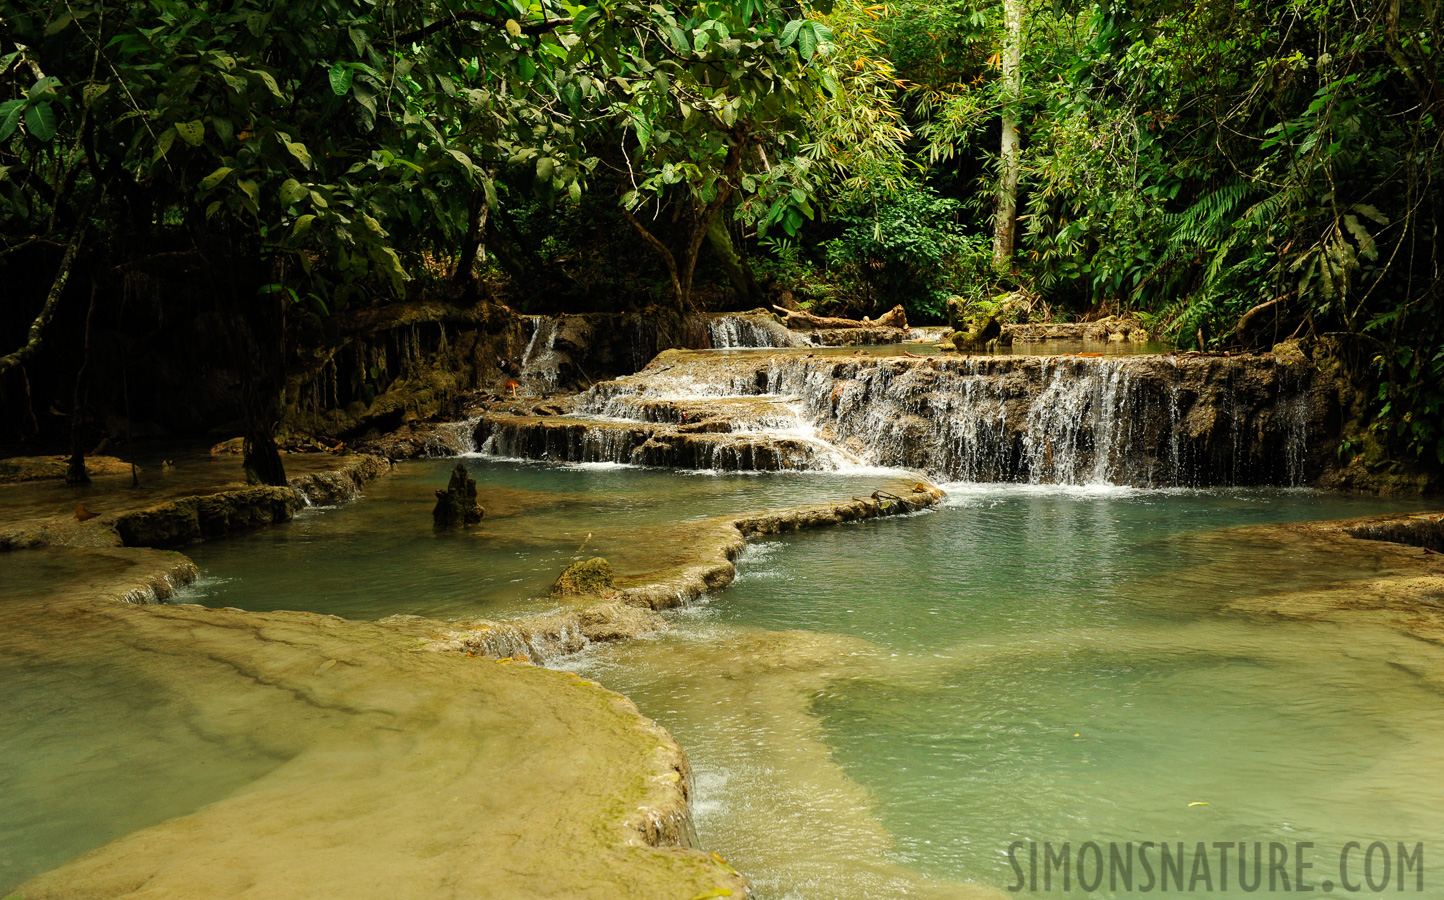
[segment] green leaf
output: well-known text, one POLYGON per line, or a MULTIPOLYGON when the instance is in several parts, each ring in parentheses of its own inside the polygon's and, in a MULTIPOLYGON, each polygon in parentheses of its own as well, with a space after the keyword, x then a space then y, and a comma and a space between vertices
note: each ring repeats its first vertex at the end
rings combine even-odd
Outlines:
POLYGON ((253 180, 244 179, 237 182, 237 186, 253 201, 257 201, 259 193, 257 183, 253 180))
POLYGON ((158 161, 168 153, 176 138, 177 134, 175 127, 169 127, 157 138, 157 144, 152 161, 158 161))
POLYGON ((549 157, 539 157, 536 163, 536 175, 538 180, 543 181, 549 181, 553 174, 555 167, 555 161, 549 157))
POLYGON ((314 190, 309 190, 309 198, 313 206, 324 209, 328 207, 328 203, 321 194, 314 190))
POLYGON ((273 75, 266 71, 257 69, 247 70, 257 76, 272 94, 278 99, 284 101, 285 97, 273 75))
POLYGON ((469 180, 475 175, 475 166, 471 159, 464 153, 453 149, 446 149, 447 154, 457 161, 461 165, 469 180))
POLYGON ((46 36, 51 36, 56 34, 63 30, 71 24, 73 17, 71 13, 66 12, 50 22, 46 27, 44 32, 46 36))
POLYGON ((1354 237, 1359 247, 1359 254, 1370 261, 1377 261, 1378 257, 1377 247, 1373 238, 1364 226, 1359 222, 1358 218, 1352 215, 1345 215, 1343 218, 1347 229, 1354 237))
POLYGON ((86 106, 90 106, 110 89, 110 84, 106 83, 93 83, 85 86, 82 93, 83 101, 86 106))
POLYGON ((213 189, 219 185, 233 170, 233 168, 224 166, 218 168, 200 182, 200 187, 202 191, 208 191, 213 189))
POLYGON ((16 99, 0 103, 0 141, 6 140, 14 133, 23 117, 26 101, 16 99))
POLYGON ((205 212, 206 219, 210 219, 223 205, 223 201, 217 200, 207 205, 205 212))
POLYGON ((665 29, 672 40, 675 47, 679 50, 684 53, 690 52, 692 48, 685 33, 678 27, 674 25, 666 25, 665 29))
POLYGON ((785 48, 791 46, 796 39, 800 30, 805 22, 805 20, 791 20, 784 28, 779 41, 781 47, 785 48))
POLYGON ((27 98, 33 101, 50 99, 54 97, 61 82, 59 78, 51 76, 37 80, 27 92, 27 98))
POLYGON ((41 101, 30 105, 25 114, 25 121, 27 130, 31 136, 43 142, 48 142, 54 138, 56 130, 56 115, 48 102, 41 101))
POLYGON ((572 181, 568 186, 568 194, 573 203, 580 202, 582 195, 582 188, 580 182, 576 181, 572 181))
POLYGON ((519 38, 522 34, 522 30, 520 24, 514 19, 507 19, 505 23, 505 29, 510 36, 514 38, 519 38))
POLYGON ((329 70, 329 79, 331 88, 336 95, 343 96, 350 90, 354 76, 354 70, 339 62, 329 70))
POLYGON ((312 157, 304 144, 287 140, 283 140, 283 142, 290 153, 308 169, 312 167, 312 157))
POLYGON ((310 228, 317 216, 313 214, 308 214, 298 217, 292 231, 292 237, 300 236, 306 233, 310 228))
POLYGON ((204 141, 204 126, 202 121, 198 119, 185 123, 177 123, 175 127, 178 136, 188 144, 194 147, 199 147, 204 141))
POLYGON ((295 204, 308 196, 309 189, 302 185, 295 178, 288 178, 282 185, 279 192, 282 203, 286 205, 295 204))
POLYGON ((798 31, 798 48, 799 54, 803 60, 810 60, 814 56, 817 45, 817 36, 812 23, 809 22, 798 31))

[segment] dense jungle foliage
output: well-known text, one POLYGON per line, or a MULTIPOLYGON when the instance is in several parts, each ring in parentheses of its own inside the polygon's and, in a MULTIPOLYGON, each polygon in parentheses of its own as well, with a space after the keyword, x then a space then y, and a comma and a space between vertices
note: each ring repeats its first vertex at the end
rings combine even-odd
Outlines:
POLYGON ((747 308, 791 298, 822 313, 876 314, 902 302, 914 323, 941 321, 948 298, 960 295, 985 312, 1066 319, 1130 311, 1185 348, 1267 347, 1290 337, 1329 338, 1378 391, 1374 412, 1392 452, 1444 461, 1444 348, 1438 220, 1444 193, 1444 74, 1439 70, 1442 0, 1153 0, 1087 3, 1031 0, 644 2, 333 0, 120 3, 113 0, 6 0, 0 8, 0 273, 31 326, 0 349, 0 380, 36 354, 59 307, 78 303, 85 323, 144 274, 186 270, 237 325, 218 332, 219 351, 257 362, 241 387, 250 421, 269 421, 283 335, 298 322, 417 296, 493 297, 524 311, 747 308))

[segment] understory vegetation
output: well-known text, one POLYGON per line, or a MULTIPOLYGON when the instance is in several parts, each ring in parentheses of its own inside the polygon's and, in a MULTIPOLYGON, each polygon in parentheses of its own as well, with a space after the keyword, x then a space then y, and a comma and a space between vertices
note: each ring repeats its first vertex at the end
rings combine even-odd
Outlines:
POLYGON ((219 2, 10 0, 0 9, 0 267, 16 322, 1 332, 0 383, 15 398, 56 317, 85 337, 73 365, 77 406, 92 345, 126 341, 125 321, 146 314, 147 283, 188 284, 216 314, 216 353, 251 362, 242 378, 248 447, 269 446, 288 335, 345 311, 428 297, 467 302, 489 297, 526 312, 745 309, 791 299, 821 314, 875 315, 902 303, 914 324, 943 321, 948 298, 1072 319, 1129 312, 1184 349, 1264 349, 1290 338, 1326 340, 1373 392, 1378 436, 1394 454, 1444 462, 1444 347, 1438 219, 1444 200, 1444 76, 1439 69, 1442 0, 1103 0, 974 0, 665 2, 536 0, 219 2))

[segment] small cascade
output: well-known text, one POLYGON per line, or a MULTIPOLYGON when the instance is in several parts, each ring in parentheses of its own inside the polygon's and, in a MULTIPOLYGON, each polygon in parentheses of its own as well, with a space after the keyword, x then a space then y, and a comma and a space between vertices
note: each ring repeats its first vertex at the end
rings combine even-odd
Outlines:
POLYGON ((800 337, 769 317, 752 314, 740 315, 721 315, 712 317, 707 323, 707 329, 712 349, 757 348, 786 348, 804 345, 800 337))
POLYGON ((556 318, 545 316, 530 316, 531 334, 521 362, 521 378, 527 380, 545 392, 557 390, 559 370, 555 347, 560 325, 556 318))

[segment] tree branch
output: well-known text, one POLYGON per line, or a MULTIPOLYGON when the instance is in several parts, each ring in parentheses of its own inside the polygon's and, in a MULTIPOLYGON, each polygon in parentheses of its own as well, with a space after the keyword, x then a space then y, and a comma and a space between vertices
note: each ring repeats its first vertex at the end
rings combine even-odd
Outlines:
POLYGON ((638 221, 629 209, 622 207, 622 214, 647 243, 653 247, 663 259, 667 267, 677 305, 680 310, 685 303, 685 299, 680 281, 675 257, 669 248, 638 221))
POLYGON ((42 343, 45 329, 53 317, 88 227, 89 204, 80 215, 75 232, 64 254, 59 268, 43 306, 30 327, 26 344, 15 351, 0 358, 0 376, 12 368, 23 363, 37 353, 42 343))
MULTIPOLYGON (((503 17, 474 11, 460 11, 417 29, 399 35, 396 40, 399 45, 419 42, 442 30, 464 23, 470 23, 490 25, 497 28, 504 28, 508 20, 503 17)), ((570 24, 575 20, 571 17, 519 23, 523 35, 541 35, 570 24)))

